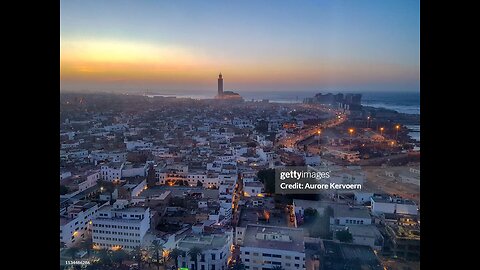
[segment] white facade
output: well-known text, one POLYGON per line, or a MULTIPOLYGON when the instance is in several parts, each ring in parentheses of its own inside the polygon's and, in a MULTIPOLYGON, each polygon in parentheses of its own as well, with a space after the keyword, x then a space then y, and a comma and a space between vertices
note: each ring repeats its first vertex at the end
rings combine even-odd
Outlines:
POLYGON ((95 162, 104 160, 108 160, 112 162, 117 162, 121 163, 125 162, 127 157, 127 153, 126 152, 116 151, 110 152, 100 151, 96 150, 98 151, 93 151, 90 155, 92 163, 93 162, 95 162))
POLYGON ((133 207, 125 206, 123 202, 118 201, 112 206, 106 205, 99 209, 97 217, 93 221, 93 240, 94 248, 101 248, 114 249, 121 248, 127 250, 132 250, 136 247, 142 245, 144 237, 150 227, 150 209, 143 207, 133 207))
MULTIPOLYGON (((177 248, 186 252, 187 253, 194 246, 199 248, 203 251, 197 258, 198 270, 226 270, 227 268, 228 259, 231 254, 230 248, 232 244, 232 233, 230 231, 223 234, 217 235, 209 235, 205 236, 201 235, 194 235, 188 236, 178 242, 177 248)), ((192 261, 188 254, 184 257, 179 255, 179 267, 186 267, 190 269, 195 269, 195 261, 192 261)))
POLYGON ((377 197, 373 196, 371 199, 371 207, 372 213, 377 214, 387 213, 390 214, 399 214, 414 215, 418 215, 418 207, 413 201, 407 200, 401 198, 383 197, 377 197))
POLYGON ((141 140, 133 141, 129 141, 125 140, 124 142, 126 146, 126 149, 130 151, 133 150, 138 147, 139 148, 149 148, 153 147, 153 143, 151 142, 145 142, 141 140))
POLYGON ((100 171, 93 171, 86 174, 85 181, 81 182, 78 186, 80 191, 83 191, 91 187, 95 186, 97 182, 100 178, 100 171))
POLYGON ((248 270, 255 270, 270 269, 276 266, 279 266, 286 270, 292 270, 305 269, 305 251, 303 230, 294 228, 256 225, 247 225, 246 230, 242 233, 243 237, 240 247, 240 257, 242 262, 248 270))
POLYGON ((78 202, 78 203, 68 206, 66 216, 60 218, 60 242, 65 244, 67 248, 78 245, 83 239, 87 239, 91 237, 91 231, 92 227, 91 220, 95 218, 97 214, 98 206, 96 203, 82 202, 78 202))
POLYGON ((109 164, 106 164, 101 166, 101 178, 104 180, 108 181, 112 181, 118 179, 120 179, 122 177, 122 173, 123 163, 122 164, 118 163, 113 163, 109 164))

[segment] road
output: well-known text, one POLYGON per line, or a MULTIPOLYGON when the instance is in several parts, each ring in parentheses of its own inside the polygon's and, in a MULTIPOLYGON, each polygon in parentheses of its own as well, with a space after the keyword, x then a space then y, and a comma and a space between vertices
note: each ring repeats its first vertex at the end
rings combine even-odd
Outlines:
POLYGON ((319 110, 319 111, 328 113, 330 115, 330 119, 320 124, 304 129, 298 131, 294 134, 291 134, 285 138, 282 138, 276 145, 283 145, 286 147, 292 148, 296 146, 298 142, 299 142, 311 136, 317 135, 319 130, 323 130, 329 128, 339 125, 343 123, 347 120, 347 115, 338 110, 335 110, 327 107, 321 106, 314 106, 310 105, 309 107, 310 109, 314 108, 319 110))

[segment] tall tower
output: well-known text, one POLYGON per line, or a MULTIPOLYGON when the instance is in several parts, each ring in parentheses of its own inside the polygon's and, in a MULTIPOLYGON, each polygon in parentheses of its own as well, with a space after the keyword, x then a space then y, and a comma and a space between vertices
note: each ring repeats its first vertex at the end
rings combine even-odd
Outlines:
POLYGON ((223 80, 222 75, 220 72, 218 79, 218 95, 219 97, 223 96, 223 80))

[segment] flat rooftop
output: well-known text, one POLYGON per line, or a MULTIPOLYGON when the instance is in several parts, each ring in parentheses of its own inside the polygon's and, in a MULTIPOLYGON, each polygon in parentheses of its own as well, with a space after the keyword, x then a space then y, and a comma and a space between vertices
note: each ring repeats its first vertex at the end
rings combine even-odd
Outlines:
POLYGON ((301 253, 305 252, 304 237, 304 233, 303 229, 285 227, 281 227, 262 225, 252 225, 248 224, 246 229, 243 244, 242 246, 269 249, 273 249, 290 251, 301 252, 301 253), (266 240, 256 238, 258 233, 267 234, 273 234, 285 236, 289 236, 288 237, 290 241, 266 240))
POLYGON ((375 195, 371 197, 372 200, 377 203, 393 203, 411 205, 416 205, 416 203, 415 202, 411 200, 398 197, 394 197, 387 195, 384 194, 380 195, 375 195))
POLYGON ((189 235, 180 240, 178 244, 178 248, 182 250, 188 250, 194 247, 198 247, 203 250, 215 249, 219 249, 225 246, 227 243, 228 235, 206 235, 208 236, 200 235, 189 235))

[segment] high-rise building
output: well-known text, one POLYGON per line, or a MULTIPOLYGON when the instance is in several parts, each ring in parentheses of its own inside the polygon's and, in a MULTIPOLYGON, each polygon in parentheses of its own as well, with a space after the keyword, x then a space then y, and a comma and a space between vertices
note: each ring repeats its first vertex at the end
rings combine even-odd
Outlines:
POLYGON ((220 72, 218 79, 218 95, 219 97, 223 96, 224 92, 223 94, 223 78, 221 73, 220 72))

